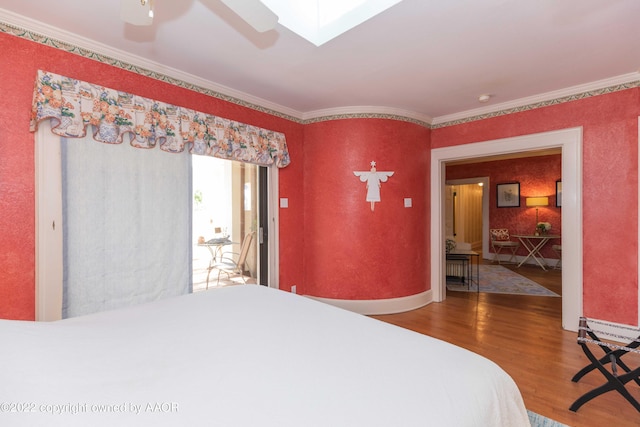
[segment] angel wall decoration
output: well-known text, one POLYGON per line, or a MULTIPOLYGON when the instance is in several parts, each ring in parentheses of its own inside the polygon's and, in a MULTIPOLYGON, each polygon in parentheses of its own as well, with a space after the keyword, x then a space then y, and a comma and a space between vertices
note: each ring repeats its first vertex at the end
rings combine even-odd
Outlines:
POLYGON ((376 171, 376 161, 370 161, 371 168, 370 171, 353 171, 354 175, 359 177, 361 182, 366 182, 367 193, 366 196, 366 201, 370 202, 371 206, 371 211, 374 211, 374 204, 381 201, 380 193, 381 183, 387 181, 389 177, 393 175, 394 171, 376 171))

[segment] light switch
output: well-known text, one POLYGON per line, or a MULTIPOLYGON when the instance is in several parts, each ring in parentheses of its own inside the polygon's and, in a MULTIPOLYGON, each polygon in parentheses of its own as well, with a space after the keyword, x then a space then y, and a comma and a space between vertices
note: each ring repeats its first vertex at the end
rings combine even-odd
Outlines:
POLYGON ((288 198, 280 198, 280 208, 288 208, 288 198))
POLYGON ((412 207, 412 198, 404 198, 404 207, 407 208, 412 207))

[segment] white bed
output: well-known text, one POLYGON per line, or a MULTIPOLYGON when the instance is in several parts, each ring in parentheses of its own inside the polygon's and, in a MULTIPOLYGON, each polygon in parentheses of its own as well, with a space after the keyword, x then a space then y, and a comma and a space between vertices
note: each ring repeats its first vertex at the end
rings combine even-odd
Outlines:
POLYGON ((514 381, 493 362, 451 344, 296 295, 264 287, 247 285, 212 290, 134 307, 48 323, 0 320, 0 426, 293 426, 300 427, 317 426, 456 426, 529 426, 528 416, 514 381))

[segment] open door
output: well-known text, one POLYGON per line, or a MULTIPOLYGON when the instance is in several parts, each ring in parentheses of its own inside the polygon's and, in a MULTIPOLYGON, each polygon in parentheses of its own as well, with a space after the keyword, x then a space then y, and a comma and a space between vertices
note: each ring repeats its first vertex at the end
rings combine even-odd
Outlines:
POLYGON ((203 156, 193 156, 193 225, 194 259, 193 290, 198 291, 213 287, 245 283, 266 285, 268 281, 268 253, 266 244, 268 237, 266 214, 268 206, 267 189, 267 168, 255 165, 203 156), (252 239, 246 260, 240 267, 241 273, 231 276, 223 273, 218 276, 218 269, 212 268, 216 263, 238 260, 242 243, 252 232, 256 238, 252 239))

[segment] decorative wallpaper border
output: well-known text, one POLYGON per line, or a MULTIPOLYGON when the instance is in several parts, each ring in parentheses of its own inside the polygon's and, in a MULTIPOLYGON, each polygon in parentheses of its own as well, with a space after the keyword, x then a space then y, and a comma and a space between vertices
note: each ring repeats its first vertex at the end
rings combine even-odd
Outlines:
POLYGON ((307 124, 336 120, 353 119, 358 119, 362 118, 367 119, 387 119, 412 123, 429 128, 431 128, 431 124, 420 120, 400 115, 380 113, 346 113, 342 114, 338 114, 324 116, 303 120, 300 123, 307 124))
POLYGON ((591 90, 575 94, 553 99, 538 102, 511 108, 468 117, 464 118, 436 124, 431 124, 429 128, 434 129, 452 126, 510 114, 527 111, 587 98, 616 92, 629 89, 640 87, 640 80, 631 82, 620 84, 603 88, 591 90))
POLYGON ((309 119, 303 119, 268 108, 191 83, 142 67, 130 64, 124 61, 83 48, 28 30, 0 21, 0 32, 15 36, 74 54, 167 83, 247 108, 301 124, 308 124, 326 121, 362 118, 369 119, 388 119, 413 123, 431 129, 436 129, 517 113, 615 92, 640 87, 640 80, 616 85, 525 105, 494 111, 436 124, 397 114, 373 113, 345 113, 322 116, 309 119))
POLYGON ((122 69, 180 87, 218 99, 288 120, 301 123, 302 121, 295 117, 267 108, 209 89, 157 72, 138 66, 130 64, 121 60, 86 49, 43 35, 8 24, 4 22, 0 22, 0 32, 8 34, 51 47, 58 49, 122 69))

